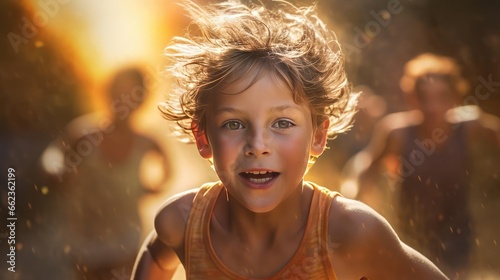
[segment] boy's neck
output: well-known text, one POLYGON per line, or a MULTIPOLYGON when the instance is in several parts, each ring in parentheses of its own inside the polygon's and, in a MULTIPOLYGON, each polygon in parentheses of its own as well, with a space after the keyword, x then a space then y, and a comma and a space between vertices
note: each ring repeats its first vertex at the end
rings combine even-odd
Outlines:
POLYGON ((229 200, 227 200, 225 190, 223 190, 217 202, 215 213, 216 222, 225 230, 232 233, 231 236, 238 236, 241 242, 256 247, 272 245, 277 239, 291 237, 302 232, 306 225, 313 192, 312 188, 308 187, 301 182, 292 193, 292 194, 274 209, 269 212, 263 213, 257 213, 250 211, 229 195, 229 200))

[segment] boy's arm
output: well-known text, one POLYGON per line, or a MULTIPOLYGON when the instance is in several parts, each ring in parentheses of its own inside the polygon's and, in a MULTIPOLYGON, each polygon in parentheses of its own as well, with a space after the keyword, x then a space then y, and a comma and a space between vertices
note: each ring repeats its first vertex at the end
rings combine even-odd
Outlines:
POLYGON ((340 197, 336 197, 330 210, 329 230, 330 244, 330 253, 335 270, 339 279, 360 279, 365 276, 368 280, 386 279, 448 279, 434 264, 422 255, 402 242, 388 223, 383 217, 361 202, 340 197))
POLYGON ((132 279, 135 280, 162 279, 171 279, 180 263, 173 249, 170 248, 164 244, 158 239, 155 231, 152 231, 145 241, 139 252, 132 274, 132 279), (162 266, 152 257, 156 254, 160 255, 162 260, 162 266))
POLYGON ((132 275, 132 279, 136 280, 159 279, 171 279, 175 272, 178 266, 184 258, 184 236, 190 209, 197 190, 189 190, 189 191, 179 194, 169 199, 158 213, 155 219, 155 230, 148 236, 141 249, 137 258, 132 275))

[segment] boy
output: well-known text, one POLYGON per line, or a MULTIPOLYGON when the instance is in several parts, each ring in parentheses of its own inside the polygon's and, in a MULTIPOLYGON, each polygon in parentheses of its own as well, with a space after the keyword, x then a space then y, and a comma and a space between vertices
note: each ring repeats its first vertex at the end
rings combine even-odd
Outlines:
POLYGON ((181 133, 192 137, 201 156, 211 161, 220 181, 178 195, 167 201, 155 219, 156 232, 139 256, 133 279, 169 279, 179 263, 183 264, 189 279, 447 279, 432 263, 400 241, 385 219, 362 203, 344 198, 312 183, 303 181, 303 176, 326 146, 327 137, 346 130, 354 113, 356 95, 350 92, 343 65, 343 57, 333 36, 316 16, 311 7, 301 9, 280 1, 273 10, 261 6, 249 7, 233 1, 205 7, 187 1, 185 7, 200 30, 200 36, 192 38, 177 38, 175 43, 166 49, 175 62, 171 70, 177 79, 178 87, 162 110, 167 120, 176 121, 181 133), (189 215, 184 218, 185 209, 189 209, 189 215))

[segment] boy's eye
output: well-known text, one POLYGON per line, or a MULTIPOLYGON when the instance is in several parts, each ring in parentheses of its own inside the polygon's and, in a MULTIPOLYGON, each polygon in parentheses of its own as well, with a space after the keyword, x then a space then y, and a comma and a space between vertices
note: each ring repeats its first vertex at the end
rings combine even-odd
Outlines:
POLYGON ((230 130, 236 130, 244 128, 243 124, 237 121, 228 121, 230 122, 226 122, 223 126, 223 128, 226 128, 230 130))
POLYGON ((291 122, 287 120, 277 120, 272 126, 276 128, 283 129, 289 128, 293 126, 294 124, 291 122))

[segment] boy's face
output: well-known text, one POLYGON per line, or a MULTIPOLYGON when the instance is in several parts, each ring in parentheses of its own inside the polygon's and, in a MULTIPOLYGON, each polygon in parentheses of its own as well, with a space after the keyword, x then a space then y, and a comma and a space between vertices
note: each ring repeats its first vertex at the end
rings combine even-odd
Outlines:
POLYGON ((250 75, 225 89, 225 94, 219 93, 215 94, 207 112, 207 120, 206 133, 195 133, 196 142, 201 155, 205 158, 212 158, 216 172, 232 197, 248 209, 256 213, 269 212, 287 198, 297 187, 302 186, 302 180, 305 173, 310 155, 320 156, 326 144, 328 121, 318 128, 313 130, 310 110, 306 104, 296 104, 293 99, 292 91, 271 74, 265 71, 254 84, 247 88, 255 76, 250 75))

